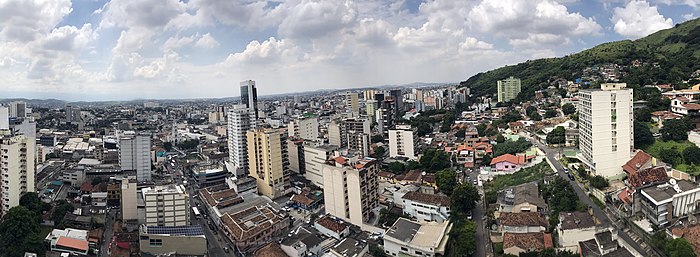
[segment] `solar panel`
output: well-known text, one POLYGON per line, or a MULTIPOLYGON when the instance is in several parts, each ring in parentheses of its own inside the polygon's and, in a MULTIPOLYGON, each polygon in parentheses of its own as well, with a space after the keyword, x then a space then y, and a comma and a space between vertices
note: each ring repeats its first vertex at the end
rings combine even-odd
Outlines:
POLYGON ((191 226, 151 226, 147 227, 147 232, 150 234, 165 234, 176 235, 191 236, 204 235, 203 228, 198 225, 193 225, 191 226))

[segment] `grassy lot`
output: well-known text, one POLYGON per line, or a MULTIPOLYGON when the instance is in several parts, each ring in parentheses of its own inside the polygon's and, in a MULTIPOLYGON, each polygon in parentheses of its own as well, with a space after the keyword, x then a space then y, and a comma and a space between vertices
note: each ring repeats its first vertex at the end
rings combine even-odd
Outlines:
POLYGON ((513 174, 496 176, 493 180, 483 185, 486 192, 487 191, 496 191, 504 189, 513 186, 521 184, 538 180, 543 178, 545 174, 551 174, 553 171, 546 161, 544 161, 534 166, 523 169, 513 174))
MULTIPOLYGON (((659 154, 662 149, 667 149, 675 147, 678 152, 682 154, 684 149, 691 146, 694 146, 694 144, 686 140, 681 142, 671 141, 656 140, 655 143, 647 147, 643 150, 658 159, 661 159, 659 154)), ((674 168, 684 172, 688 172, 689 165, 684 164, 674 166, 674 168)))
POLYGON ((46 238, 46 237, 53 229, 53 227, 49 226, 40 226, 40 235, 39 233, 40 238, 46 238))

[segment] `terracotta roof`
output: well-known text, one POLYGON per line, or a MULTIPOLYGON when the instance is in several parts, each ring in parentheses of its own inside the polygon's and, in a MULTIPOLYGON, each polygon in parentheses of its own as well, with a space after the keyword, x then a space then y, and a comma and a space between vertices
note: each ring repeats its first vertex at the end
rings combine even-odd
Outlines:
POLYGON ((509 125, 510 127, 519 126, 523 126, 523 123, 518 121, 514 121, 516 122, 510 122, 509 125))
POLYGON ((90 248, 89 247, 88 241, 67 237, 59 237, 56 243, 56 245, 58 245, 69 248, 73 249, 77 249, 82 251, 86 251, 90 248))
POLYGON ((592 217, 589 213, 585 212, 580 212, 561 212, 559 215, 560 225, 559 223, 560 228, 565 230, 587 228, 594 227, 596 224, 592 217))
POLYGON ((500 214, 499 219, 500 224, 504 226, 538 226, 547 227, 548 223, 541 213, 532 212, 509 213, 505 212, 500 214))
POLYGON ((681 106, 689 110, 700 110, 700 104, 693 103, 689 103, 687 104, 682 104, 681 106))
POLYGON ((221 219, 226 228, 232 233, 235 240, 245 241, 258 235, 271 228, 284 220, 284 215, 277 212, 266 206, 255 206, 233 214, 225 213, 221 218, 221 219))
POLYGON ((638 188, 643 186, 657 182, 663 182, 668 180, 668 176, 664 167, 653 167, 637 171, 636 173, 631 174, 628 178, 628 183, 634 187, 634 188, 638 188))
POLYGON ((662 89, 671 89, 671 86, 668 84, 660 84, 662 85, 657 85, 657 88, 662 89))
POLYGON ((298 203, 302 205, 309 206, 314 203, 315 200, 310 198, 305 195, 296 194, 292 196, 291 201, 298 203))
POLYGON ((537 232, 533 233, 504 233, 503 238, 503 249, 507 249, 513 247, 517 247, 521 249, 528 250, 532 250, 537 251, 552 247, 552 241, 551 234, 546 234, 542 232, 537 232))
POLYGON ((345 230, 348 226, 347 223, 341 223, 335 220, 328 215, 325 216, 321 218, 319 218, 316 222, 317 224, 326 228, 336 233, 340 233, 345 230))
POLYGON ((338 163, 342 165, 345 165, 346 163, 346 159, 343 157, 338 156, 340 157, 335 157, 334 159, 336 163, 338 163))
POLYGON ((494 165, 501 162, 509 162, 509 163, 521 165, 525 163, 525 156, 517 156, 510 154, 504 154, 492 159, 491 164, 492 165, 494 165))
POLYGON ((692 246, 697 256, 700 256, 700 225, 696 224, 697 225, 690 225, 686 227, 682 227, 682 226, 672 229, 673 234, 681 236, 687 240, 692 246))
POLYGON ((388 178, 390 179, 396 177, 396 174, 389 172, 384 171, 380 171, 379 173, 378 171, 378 176, 381 177, 388 178))
POLYGON ((402 180, 406 181, 419 182, 422 174, 422 172, 418 170, 412 170, 403 175, 403 176, 402 180))
POLYGON ((628 204, 630 204, 633 202, 632 197, 632 193, 634 192, 628 189, 626 189, 621 191, 618 194, 618 198, 622 201, 628 204))
POLYGON ((687 103, 691 101, 688 98, 681 96, 678 97, 677 97, 673 100, 676 100, 687 103))
POLYGON ((90 181, 86 181, 81 185, 80 190, 82 192, 91 192, 93 187, 90 181))
POLYGON ((450 197, 442 195, 428 194, 412 191, 405 194, 402 198, 408 200, 436 206, 451 206, 451 201, 450 197))
POLYGON ((222 208, 240 203, 244 201, 242 197, 238 196, 235 189, 231 189, 225 186, 218 185, 220 186, 214 186, 201 189, 199 191, 200 196, 207 202, 207 204, 213 207, 218 207, 222 208))
POLYGON ((253 256, 256 257, 288 257, 288 256, 282 249, 279 244, 275 243, 276 242, 272 242, 268 244, 255 251, 253 256))
POLYGON ((637 172, 641 167, 652 159, 652 156, 640 150, 635 154, 633 158, 628 161, 627 163, 622 166, 623 170, 629 174, 633 174, 637 172))

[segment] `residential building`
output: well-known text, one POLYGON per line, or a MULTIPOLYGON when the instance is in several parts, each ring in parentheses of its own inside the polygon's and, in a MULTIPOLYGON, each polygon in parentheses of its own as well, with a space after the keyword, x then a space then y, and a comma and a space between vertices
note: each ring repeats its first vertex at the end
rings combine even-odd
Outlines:
POLYGON ((277 198, 285 194, 285 185, 286 181, 285 176, 289 175, 289 162, 287 150, 287 142, 286 135, 283 131, 268 129, 255 129, 247 132, 248 159, 249 167, 249 175, 257 180, 258 192, 273 199, 277 198))
POLYGON ((0 137, 0 173, 3 177, 0 181, 0 216, 2 216, 13 207, 18 206, 20 198, 26 193, 31 192, 35 192, 35 145, 36 143, 34 138, 29 137, 22 135, 10 136, 0 137))
POLYGON ((395 129, 389 130, 389 149, 390 157, 403 157, 408 158, 412 160, 417 160, 417 154, 419 146, 418 141, 419 138, 416 134, 416 130, 409 125, 397 125, 395 129))
POLYGON ((151 175, 151 160, 150 156, 151 148, 151 140, 150 136, 138 134, 132 131, 128 131, 119 136, 119 163, 122 171, 136 171, 137 176, 136 177, 139 182, 147 182, 152 180, 151 175))
POLYGON ((245 106, 249 113, 249 117, 250 127, 255 128, 257 124, 258 116, 258 111, 257 90, 255 81, 251 80, 247 80, 240 83, 240 96, 241 104, 245 106))
POLYGON ((246 105, 236 105, 229 109, 227 120, 228 118, 227 131, 228 135, 227 139, 229 155, 228 170, 237 177, 244 176, 248 173, 248 153, 246 132, 251 128, 250 123, 250 118, 249 109, 244 106, 246 105))
POLYGON ((677 97, 671 100, 671 105, 670 109, 673 113, 685 116, 694 117, 698 117, 700 114, 700 104, 697 103, 697 99, 692 100, 688 98, 684 97, 677 97))
POLYGON ((122 220, 126 222, 127 221, 138 220, 138 210, 137 205, 138 201, 137 190, 137 180, 133 177, 129 178, 123 178, 121 181, 121 202, 120 206, 121 210, 122 220))
POLYGON ((365 242, 349 237, 348 237, 341 240, 330 248, 328 253, 323 257, 338 257, 361 256, 365 256, 368 252, 369 248, 369 244, 365 242))
POLYGON ((392 97, 388 97, 380 102, 380 109, 377 110, 378 114, 376 116, 378 123, 378 129, 380 133, 384 135, 386 139, 388 136, 389 129, 395 125, 396 119, 398 112, 395 102, 397 102, 392 97))
POLYGON ((9 117, 13 117, 22 118, 26 117, 27 111, 27 106, 26 102, 22 101, 14 101, 9 103, 9 117))
POLYGON ((334 151, 338 149, 335 145, 305 145, 303 151, 304 149, 304 162, 305 170, 304 177, 310 181, 314 184, 320 187, 324 187, 323 167, 326 163, 333 155, 334 151))
POLYGON ((170 254, 175 254, 183 256, 204 256, 208 254, 207 241, 203 229, 200 225, 184 226, 151 226, 141 225, 139 229, 139 244, 141 253, 153 256, 158 256, 170 254))
POLYGON ((700 211, 700 187, 686 180, 681 180, 669 179, 667 183, 649 185, 638 190, 640 197, 634 197, 639 199, 641 211, 652 224, 662 227, 675 220, 700 211))
POLYGON ((512 100, 517 97, 517 96, 521 91, 521 80, 517 78, 512 77, 502 80, 497 81, 497 98, 498 102, 507 102, 512 100))
POLYGON ((69 123, 78 123, 82 121, 81 112, 81 111, 80 107, 68 105, 65 106, 66 122, 69 123))
POLYGON ((80 256, 87 256, 90 250, 88 238, 88 230, 81 230, 68 228, 64 230, 58 229, 53 229, 51 233, 46 236, 45 241, 49 246, 49 250, 57 252, 72 254, 80 256))
POLYGON ((579 158, 589 169, 592 175, 600 175, 608 179, 618 179, 625 175, 622 166, 629 160, 634 147, 633 112, 632 104, 633 96, 633 89, 625 89, 626 83, 604 83, 600 89, 579 91, 579 142, 580 154, 579 158))
POLYGON ((378 101, 373 99, 367 99, 365 100, 365 104, 366 116, 367 116, 369 120, 375 120, 375 114, 378 107, 378 101))
POLYGON ((197 184, 199 188, 203 188, 221 184, 224 184, 228 174, 223 168, 217 165, 212 165, 208 166, 199 166, 192 169, 193 182, 197 184))
POLYGON ((542 232, 546 229, 548 225, 547 221, 542 213, 530 212, 520 212, 518 213, 501 213, 498 219, 500 227, 499 228, 502 233, 525 233, 542 232))
POLYGON ((543 199, 539 194, 538 186, 536 182, 531 182, 511 187, 500 192, 497 201, 498 208, 494 216, 498 218, 501 213, 539 212, 544 212, 547 206, 543 199))
POLYGON ((348 117, 358 117, 360 113, 359 100, 358 94, 353 92, 346 92, 345 95, 345 103, 346 111, 348 115, 348 117))
POLYGON ((522 155, 518 155, 518 156, 510 154, 506 154, 499 156, 492 159, 490 164, 492 168, 492 171, 504 172, 511 173, 519 170, 522 166, 526 164, 526 156, 522 155))
POLYGON ((0 131, 5 130, 9 130, 9 110, 8 108, 4 106, 0 106, 0 131))
POLYGON ((235 245, 240 252, 249 254, 258 248, 274 240, 276 236, 285 233, 289 227, 290 223, 290 218, 285 214, 277 211, 269 206, 263 205, 261 206, 254 206, 238 212, 232 213, 224 213, 221 217, 224 235, 228 237, 235 245))
POLYGON ((319 141, 319 123, 317 117, 308 117, 306 118, 300 118, 289 122, 288 127, 288 136, 297 139, 303 139, 313 141, 319 141))
POLYGON ((378 207, 378 200, 379 196, 377 175, 379 171, 379 164, 376 159, 367 157, 359 159, 356 156, 351 159, 340 156, 333 159, 332 165, 324 165, 322 170, 323 176, 325 209, 328 214, 338 217, 351 223, 358 226, 362 226, 363 222, 368 220, 374 208, 378 207))
MULTIPOLYGON (((300 227, 293 231, 285 238, 280 242, 280 246, 286 255, 286 256, 293 257, 322 256, 323 254, 322 247, 323 239, 319 237, 318 232, 310 228, 300 227)), ((285 257, 285 255, 269 255, 274 256, 285 257)))
POLYGON ((579 242, 589 240, 595 238, 595 235, 598 231, 596 222, 590 214, 586 212, 560 212, 559 217, 559 223, 556 229, 558 237, 558 246, 567 250, 577 253, 579 252, 579 242))
POLYGON ((335 120, 331 121, 328 131, 329 135, 329 142, 331 145, 335 145, 339 147, 346 147, 350 150, 361 151, 364 155, 368 155, 370 134, 370 120, 363 118, 347 118, 339 121, 335 120))
POLYGON ((510 254, 518 256, 522 253, 539 251, 543 250, 547 248, 552 248, 553 246, 552 238, 551 234, 540 232, 536 232, 532 233, 505 233, 503 236, 503 246, 504 254, 510 254))
POLYGON ((185 226, 189 225, 190 218, 190 213, 189 196, 184 186, 180 185, 169 185, 167 186, 156 186, 142 189, 142 195, 145 205, 145 215, 143 224, 147 226, 185 226))
POLYGON ((348 223, 343 222, 342 220, 336 217, 329 215, 325 215, 315 221, 314 226, 320 233, 326 236, 334 238, 340 240, 345 237, 349 235, 350 231, 348 223))
POLYGON ((384 250, 387 255, 392 256, 424 256, 426 257, 441 256, 445 254, 445 247, 447 243, 447 239, 452 226, 450 222, 437 223, 431 222, 416 222, 403 218, 399 218, 387 231, 383 239, 384 243, 384 250))
POLYGON ((290 170, 299 174, 305 174, 306 167, 305 164, 305 159, 304 140, 297 140, 290 137, 287 141, 287 145, 289 160, 289 168, 290 170))
POLYGON ((449 220, 451 203, 450 197, 444 195, 428 194, 414 191, 410 191, 403 195, 402 199, 403 201, 403 213, 419 221, 431 222, 435 221, 440 223, 449 220))
POLYGON ((399 116, 403 115, 404 110, 403 94, 401 89, 393 89, 395 90, 390 90, 389 95, 393 98, 394 102, 393 103, 395 107, 394 108, 394 115, 399 116))

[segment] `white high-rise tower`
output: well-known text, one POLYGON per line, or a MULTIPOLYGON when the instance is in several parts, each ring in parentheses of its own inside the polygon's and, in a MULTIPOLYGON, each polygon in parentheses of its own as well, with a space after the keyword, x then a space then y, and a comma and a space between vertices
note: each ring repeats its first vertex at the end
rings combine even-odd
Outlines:
POLYGON ((247 130, 251 128, 250 123, 251 115, 248 108, 242 104, 241 105, 237 105, 230 109, 228 113, 228 138, 229 160, 234 170, 229 169, 230 172, 237 176, 245 176, 248 172, 247 140, 246 135, 247 130))

